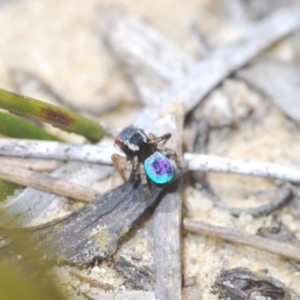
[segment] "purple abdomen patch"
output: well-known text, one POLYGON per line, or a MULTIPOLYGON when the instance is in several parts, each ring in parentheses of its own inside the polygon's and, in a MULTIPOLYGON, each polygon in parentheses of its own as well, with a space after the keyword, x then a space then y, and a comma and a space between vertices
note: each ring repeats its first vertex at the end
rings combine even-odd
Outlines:
POLYGON ((174 172, 173 167, 169 159, 161 153, 160 152, 156 152, 146 159, 144 163, 145 171, 147 175, 152 181, 156 183, 161 184, 171 181, 174 175, 174 172))

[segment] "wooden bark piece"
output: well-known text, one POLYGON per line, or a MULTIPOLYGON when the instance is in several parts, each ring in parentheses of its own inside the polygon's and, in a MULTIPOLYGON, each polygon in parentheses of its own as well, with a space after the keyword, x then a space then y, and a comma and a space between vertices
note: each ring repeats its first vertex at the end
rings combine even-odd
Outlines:
MULTIPOLYGON (((117 188, 106 193, 98 197, 78 211, 60 220, 49 223, 41 226, 16 229, 2 228, 2 232, 18 238, 24 240, 24 244, 19 248, 26 251, 26 246, 31 248, 34 244, 34 250, 37 254, 41 254, 43 259, 64 263, 74 264, 78 266, 89 264, 97 258, 104 258, 112 256, 115 252, 119 240, 128 231, 132 224, 156 199, 160 193, 164 190, 165 186, 158 186, 150 182, 151 195, 141 184, 135 187, 130 183, 125 183, 117 188)), ((174 180, 182 175, 185 170, 179 170, 175 176, 174 180)))
MULTIPOLYGON (((217 278, 213 287, 214 294, 219 294, 219 298, 224 298, 234 300, 246 300, 251 299, 252 293, 255 292, 260 294, 262 299, 269 299, 273 300, 278 299, 299 299, 295 294, 296 298, 292 294, 285 286, 282 282, 271 277, 267 276, 257 276, 246 268, 233 268, 235 269, 226 270, 221 273, 217 278)), ((258 295, 256 299, 260 298, 258 295)))
POLYGON ((114 264, 114 268, 124 276, 132 287, 136 289, 151 291, 153 290, 154 280, 154 276, 152 272, 146 268, 144 267, 140 267, 132 263, 121 256, 118 256, 115 260, 114 264))

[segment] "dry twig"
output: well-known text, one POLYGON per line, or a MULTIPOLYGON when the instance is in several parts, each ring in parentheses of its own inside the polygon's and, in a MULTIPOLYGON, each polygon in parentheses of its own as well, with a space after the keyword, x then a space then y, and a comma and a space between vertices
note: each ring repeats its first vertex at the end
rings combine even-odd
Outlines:
POLYGON ((25 159, 16 157, 6 157, 0 156, 0 164, 8 165, 31 170, 43 172, 48 172, 52 171, 57 168, 61 165, 61 162, 55 160, 45 159, 37 159, 33 158, 29 159, 29 158, 25 159))
MULTIPOLYGON (((154 217, 154 237, 155 251, 154 255, 155 265, 155 293, 157 298, 177 300, 181 299, 182 274, 181 257, 181 230, 182 208, 182 181, 177 181, 167 189, 167 193, 163 197, 158 204, 155 210, 154 217)), ((157 124, 160 131, 169 132, 173 135, 169 144, 177 153, 181 158, 183 120, 183 106, 181 100, 174 100, 163 112, 164 118, 158 119, 157 124)))
MULTIPOLYGON (((5 203, 5 215, 0 214, 0 226, 10 226, 11 223, 26 226, 39 223, 39 224, 44 222, 44 217, 52 211, 56 209, 63 204, 68 202, 66 198, 42 191, 30 188, 26 188, 11 201, 5 203)), ((72 181, 76 180, 81 186, 91 187, 95 182, 100 181, 107 177, 112 172, 113 168, 110 166, 97 165, 78 162, 67 162, 50 174, 54 177, 72 181)))
POLYGON ((51 193, 63 196, 73 198, 71 199, 87 202, 95 198, 96 192, 88 188, 81 187, 76 184, 71 183, 65 180, 53 177, 40 173, 16 167, 0 164, 0 178, 23 186, 26 186, 51 193))
MULTIPOLYGON (((237 208, 228 206, 222 202, 220 198, 214 192, 211 188, 209 184, 206 180, 195 180, 195 187, 203 193, 209 199, 214 203, 214 205, 222 210, 226 210, 231 214, 235 216, 242 214, 246 214, 251 215, 256 217, 268 214, 283 206, 285 204, 292 198, 292 195, 297 193, 297 189, 296 189, 289 184, 286 184, 280 187, 275 197, 268 203, 257 207, 251 208, 237 208)), ((192 174, 195 176, 196 178, 196 174, 192 174)))
POLYGON ((69 270, 69 273, 82 281, 88 283, 93 287, 100 288, 106 290, 111 290, 115 287, 113 285, 106 283, 104 283, 98 280, 90 278, 91 277, 84 276, 72 270, 69 270))
POLYGON ((183 225, 186 230, 190 231, 223 239, 232 242, 234 242, 252 247, 270 252, 287 258, 292 260, 299 261, 300 259, 300 248, 289 244, 269 239, 260 236, 248 234, 237 230, 232 228, 220 227, 194 221, 187 219, 183 219, 183 225))

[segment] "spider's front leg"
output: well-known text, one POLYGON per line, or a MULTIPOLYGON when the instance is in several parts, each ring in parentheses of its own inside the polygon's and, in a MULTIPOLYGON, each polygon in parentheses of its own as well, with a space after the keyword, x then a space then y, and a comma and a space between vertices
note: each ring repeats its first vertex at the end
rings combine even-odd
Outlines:
POLYGON ((132 167, 130 175, 128 179, 129 182, 134 182, 135 180, 135 176, 138 172, 139 164, 138 156, 134 156, 131 162, 132 163, 132 167))
POLYGON ((125 183, 127 180, 125 174, 125 172, 127 161, 126 157, 120 155, 116 153, 111 156, 112 163, 116 170, 117 170, 124 181, 125 183))
POLYGON ((178 157, 176 151, 175 151, 172 149, 166 147, 162 145, 157 145, 157 150, 159 151, 168 157, 175 161, 177 167, 180 168, 184 166, 184 164, 178 157))
POLYGON ((144 166, 141 162, 139 165, 140 173, 141 181, 144 188, 148 193, 151 193, 149 187, 146 173, 145 172, 144 166))
POLYGON ((148 135, 149 141, 150 139, 149 143, 151 144, 155 144, 159 143, 163 141, 164 142, 160 145, 165 145, 167 141, 171 138, 171 134, 169 133, 167 133, 163 135, 160 137, 156 137, 153 133, 149 133, 148 135))
POLYGON ((162 153, 168 157, 169 157, 175 161, 177 167, 180 168, 184 165, 179 159, 176 152, 173 150, 169 148, 165 147, 166 142, 171 138, 171 134, 169 133, 167 133, 163 135, 160 137, 156 137, 153 133, 149 133, 148 137, 150 141, 151 145, 152 143, 156 149, 157 150, 162 153), (160 144, 158 143, 163 142, 160 144))

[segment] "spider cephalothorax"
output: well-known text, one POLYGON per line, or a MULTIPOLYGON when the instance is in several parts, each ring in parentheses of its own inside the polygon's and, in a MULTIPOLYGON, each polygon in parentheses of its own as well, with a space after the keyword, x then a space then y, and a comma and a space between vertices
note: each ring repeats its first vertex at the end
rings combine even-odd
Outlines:
MULTIPOLYGON (((125 128, 115 137, 115 142, 121 149, 125 153, 127 161, 131 161, 132 165, 132 170, 128 180, 130 182, 134 181, 136 174, 140 174, 142 183, 148 191, 147 175, 154 183, 162 184, 171 181, 174 175, 174 169, 169 157, 174 159, 177 164, 178 162, 176 153, 172 150, 163 146, 172 135, 169 133, 157 138, 152 134, 147 135, 143 130, 131 125, 125 128)), ((117 154, 113 154, 112 159, 113 164, 119 172, 122 178, 126 181, 125 170, 124 157, 117 154)))

